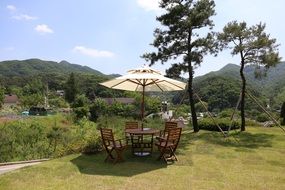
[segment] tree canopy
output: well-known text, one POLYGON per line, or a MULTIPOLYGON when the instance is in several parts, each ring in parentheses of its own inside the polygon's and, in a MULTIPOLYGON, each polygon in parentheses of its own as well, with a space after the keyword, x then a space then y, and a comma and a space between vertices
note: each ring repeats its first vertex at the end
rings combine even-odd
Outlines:
POLYGON ((266 24, 261 23, 248 27, 246 22, 240 22, 234 21, 229 23, 223 28, 223 32, 218 33, 218 39, 220 40, 222 48, 230 48, 232 55, 240 55, 240 61, 241 66, 240 71, 240 75, 242 80, 241 101, 241 107, 240 105, 241 113, 241 131, 245 131, 245 115, 244 111, 245 105, 246 81, 244 74, 244 68, 246 64, 255 64, 257 69, 262 65, 264 65, 266 69, 280 62, 280 58, 278 52, 278 44, 276 44, 276 39, 270 37, 265 31, 266 24))
POLYGON ((157 52, 147 53, 143 56, 146 60, 151 62, 151 65, 159 61, 163 64, 168 61, 172 60, 174 62, 167 72, 169 76, 177 77, 183 72, 187 72, 189 76, 188 84, 188 88, 191 111, 192 121, 195 133, 199 131, 195 109, 194 96, 192 85, 194 70, 194 66, 199 66, 203 61, 204 55, 215 52, 215 45, 213 35, 210 33, 203 34, 198 32, 204 29, 212 29, 213 25, 211 18, 215 13, 215 9, 214 11, 215 4, 213 0, 201 0, 197 1, 189 0, 161 0, 160 7, 166 11, 156 19, 161 23, 162 27, 154 30, 154 40, 152 44, 157 50, 157 52))

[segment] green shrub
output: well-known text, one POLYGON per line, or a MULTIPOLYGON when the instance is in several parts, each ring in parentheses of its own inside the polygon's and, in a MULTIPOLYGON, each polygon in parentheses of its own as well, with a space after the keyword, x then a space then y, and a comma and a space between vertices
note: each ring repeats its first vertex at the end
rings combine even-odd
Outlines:
POLYGON ((91 105, 89 108, 90 114, 90 120, 93 121, 98 121, 96 120, 100 117, 98 116, 105 115, 107 113, 107 109, 108 107, 107 103, 103 100, 99 98, 97 98, 91 105))
POLYGON ((73 108, 82 107, 86 107, 89 103, 89 99, 84 95, 80 95, 76 96, 76 97, 72 105, 73 108))
POLYGON ((73 108, 73 111, 75 115, 75 119, 77 120, 82 118, 90 116, 89 115, 89 108, 85 106, 86 107, 79 107, 73 108))
POLYGON ((56 157, 74 153, 84 152, 93 153, 101 150, 100 134, 95 123, 85 119, 78 120, 76 125, 73 124, 71 120, 67 120, 64 116, 58 115, 46 117, 28 117, 30 118, 10 122, 0 125, 0 162, 16 161, 56 157))
MULTIPOLYGON (((223 118, 230 118, 232 115, 234 111, 234 109, 226 109, 222 111, 218 114, 218 117, 223 118)), ((239 114, 238 111, 234 114, 237 115, 239 114)))
POLYGON ((268 116, 264 113, 262 113, 258 115, 256 119, 258 122, 265 122, 269 120, 268 116))
POLYGON ((250 119, 246 119, 245 123, 247 127, 248 126, 261 126, 263 125, 258 122, 254 120, 250 119))
POLYGON ((124 132, 125 122, 129 120, 134 120, 131 118, 125 118, 118 116, 102 116, 98 118, 97 125, 97 129, 99 130, 101 128, 108 128, 112 129, 114 133, 117 138, 121 138, 124 137, 124 132))
MULTIPOLYGON (((240 128, 240 124, 239 121, 233 121, 233 122, 228 118, 214 118, 216 123, 220 126, 223 131, 224 131, 228 130, 230 126, 231 126, 231 129, 236 129, 240 128), (232 124, 232 127, 231 125, 232 124)), ((219 129, 215 124, 211 118, 203 118, 198 121, 199 128, 202 129, 212 131, 219 131, 219 129)))

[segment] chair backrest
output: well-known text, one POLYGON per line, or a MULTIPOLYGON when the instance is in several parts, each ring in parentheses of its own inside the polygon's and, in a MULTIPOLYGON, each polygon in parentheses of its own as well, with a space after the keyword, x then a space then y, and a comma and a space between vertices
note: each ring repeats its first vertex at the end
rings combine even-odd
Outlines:
POLYGON ((139 128, 139 125, 137 121, 127 121, 125 124, 125 129, 135 129, 139 128))
POLYGON ((165 144, 172 143, 176 146, 178 145, 179 141, 181 136, 182 128, 178 127, 170 129, 169 129, 167 137, 167 143, 165 144))
POLYGON ((165 122, 165 129, 164 130, 166 134, 170 129, 177 128, 177 122, 174 122, 169 121, 165 122))
POLYGON ((105 147, 110 145, 114 145, 114 138, 113 134, 112 129, 104 128, 100 128, 101 135, 103 143, 103 144, 105 147))

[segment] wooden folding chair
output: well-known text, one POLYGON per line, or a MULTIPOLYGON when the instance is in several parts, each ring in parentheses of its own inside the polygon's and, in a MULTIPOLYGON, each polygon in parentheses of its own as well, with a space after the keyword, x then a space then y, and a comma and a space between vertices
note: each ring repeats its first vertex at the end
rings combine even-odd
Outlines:
POLYGON ((169 130, 173 128, 177 128, 178 126, 177 122, 175 122, 167 121, 166 123, 165 121, 165 126, 164 130, 161 130, 159 135, 160 136, 155 138, 158 140, 166 140, 167 136, 169 130))
POLYGON ((107 153, 107 158, 106 156, 105 162, 109 160, 114 161, 112 162, 116 163, 120 161, 124 161, 122 156, 123 152, 127 145, 122 143, 122 139, 115 140, 113 134, 112 129, 102 128, 100 129, 103 145, 107 153), (116 156, 115 156, 111 153, 114 151, 116 152, 116 156))
POLYGON ((178 127, 167 130, 168 131, 167 138, 161 138, 155 145, 157 146, 160 153, 158 160, 162 159, 163 158, 166 163, 171 160, 172 161, 178 161, 177 156, 176 158, 175 152, 177 148, 181 136, 182 128, 178 127))
MULTIPOLYGON (((137 121, 127 121, 125 124, 125 130, 130 129, 138 129, 139 127, 139 125, 137 121)), ((125 135, 127 146, 130 140, 131 142, 131 137, 129 133, 125 132, 125 135)))

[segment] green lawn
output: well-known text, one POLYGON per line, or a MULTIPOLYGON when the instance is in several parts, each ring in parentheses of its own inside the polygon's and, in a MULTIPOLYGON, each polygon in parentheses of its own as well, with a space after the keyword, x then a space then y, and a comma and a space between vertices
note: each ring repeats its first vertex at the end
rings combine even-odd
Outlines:
POLYGON ((239 142, 238 144, 233 137, 225 139, 219 133, 202 131, 198 134, 194 134, 188 131, 184 131, 181 143, 178 149, 178 155, 179 161, 174 164, 167 165, 160 161, 156 161, 157 152, 152 157, 140 158, 131 156, 130 152, 125 153, 126 162, 114 165, 109 163, 104 163, 105 153, 90 156, 77 154, 68 156, 43 163, 38 165, 25 168, 5 174, 0 176, 0 189, 17 189, 21 190, 46 189, 74 189, 78 190, 91 189, 117 189, 153 189, 220 189, 235 190, 256 189, 264 189, 285 190, 285 134, 278 128, 259 128, 249 127, 245 133, 234 135, 239 142))

